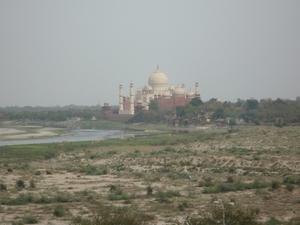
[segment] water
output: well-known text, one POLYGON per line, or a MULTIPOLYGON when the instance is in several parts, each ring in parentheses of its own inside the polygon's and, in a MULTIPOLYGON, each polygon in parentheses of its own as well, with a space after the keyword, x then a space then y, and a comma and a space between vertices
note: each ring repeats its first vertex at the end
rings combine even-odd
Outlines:
POLYGON ((33 139, 12 140, 10 141, 0 141, 0 146, 13 145, 39 144, 44 143, 56 143, 65 141, 70 142, 87 141, 102 140, 114 138, 118 138, 122 139, 130 137, 134 137, 135 135, 129 132, 126 132, 122 130, 105 130, 85 129, 81 129, 79 130, 73 130, 68 133, 59 136, 43 138, 33 139))

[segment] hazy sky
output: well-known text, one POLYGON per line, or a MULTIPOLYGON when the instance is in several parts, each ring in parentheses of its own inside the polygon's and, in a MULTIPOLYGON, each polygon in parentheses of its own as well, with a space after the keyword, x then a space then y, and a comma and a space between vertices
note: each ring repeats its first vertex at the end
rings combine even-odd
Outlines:
POLYGON ((124 94, 129 94, 129 84, 131 80, 134 84, 134 90, 148 84, 148 78, 156 69, 157 64, 169 79, 169 84, 176 85, 185 82, 187 91, 194 88, 195 80, 199 81, 202 100, 206 101, 214 97, 235 102, 237 98, 248 99, 252 97, 256 99, 269 98, 275 99, 279 97, 293 99, 300 95, 300 1, 276 0, 242 0, 230 1, 198 0, 182 1, 170 0, 128 1, 124 0, 100 1, 53 0, 45 1, 28 1, 1 0, 0 5, 0 107, 11 106, 46 106, 75 104, 80 105, 102 105, 106 100, 111 104, 118 104, 118 87, 121 82, 124 87, 124 94))

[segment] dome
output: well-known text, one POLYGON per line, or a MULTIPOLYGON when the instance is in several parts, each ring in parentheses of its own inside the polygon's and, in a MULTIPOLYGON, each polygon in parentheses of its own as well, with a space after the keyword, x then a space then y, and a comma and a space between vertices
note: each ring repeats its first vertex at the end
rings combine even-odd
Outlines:
POLYGON ((142 104, 142 102, 143 101, 139 100, 138 99, 137 104, 142 104))
POLYGON ((193 91, 189 90, 186 95, 188 97, 186 98, 191 98, 195 97, 195 95, 193 91))
POLYGON ((153 90, 151 86, 149 85, 147 86, 146 86, 142 89, 148 91, 152 91, 153 90))
POLYGON ((169 91, 165 91, 162 95, 163 98, 170 98, 171 96, 170 92, 169 91))
POLYGON ((183 96, 184 94, 184 90, 179 86, 177 86, 174 90, 173 92, 174 96, 183 96))
POLYGON ((160 71, 158 67, 157 66, 157 70, 152 73, 148 79, 148 84, 155 90, 163 90, 167 89, 168 82, 168 78, 167 77, 164 73, 160 71))
POLYGON ((175 87, 171 85, 170 87, 169 85, 169 90, 172 91, 173 91, 175 87))

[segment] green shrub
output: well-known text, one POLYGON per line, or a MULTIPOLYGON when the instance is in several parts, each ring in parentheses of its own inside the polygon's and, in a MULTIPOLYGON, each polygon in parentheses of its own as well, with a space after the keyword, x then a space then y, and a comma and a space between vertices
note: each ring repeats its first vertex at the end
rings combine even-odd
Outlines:
POLYGON ((300 177, 299 175, 295 175, 293 176, 288 176, 284 178, 283 183, 285 184, 289 183, 292 184, 296 184, 300 185, 300 177))
POLYGON ((24 222, 21 220, 16 220, 18 221, 14 221, 10 224, 13 225, 24 225, 24 222))
POLYGON ((273 217, 272 217, 263 224, 265 225, 281 225, 282 223, 277 219, 273 217))
POLYGON ((169 191, 164 192, 160 190, 159 191, 155 193, 156 200, 161 203, 163 202, 167 203, 169 202, 169 198, 176 197, 177 197, 181 196, 179 192, 177 191, 171 190, 167 190, 169 191))
POLYGON ((288 225, 299 225, 300 223, 300 217, 298 216, 299 217, 295 217, 291 219, 288 223, 288 225))
POLYGON ((142 225, 146 224, 146 222, 154 219, 155 217, 154 216, 150 214, 146 214, 138 210, 134 210, 130 208, 126 207, 122 207, 106 206, 102 204, 98 206, 97 210, 94 211, 92 217, 80 217, 82 216, 73 217, 71 225, 112 225, 116 224, 121 225, 142 225))
POLYGON ((30 188, 35 188, 36 187, 35 182, 32 178, 29 183, 30 183, 30 188))
POLYGON ((278 189, 280 186, 280 182, 276 180, 273 180, 271 183, 271 187, 274 189, 278 189))
POLYGON ((146 189, 147 189, 147 195, 149 195, 149 196, 153 194, 153 187, 152 189, 151 185, 148 185, 146 189))
POLYGON ((53 151, 48 151, 44 153, 44 156, 45 160, 48 160, 55 157, 56 155, 57 154, 53 151))
POLYGON ((84 173, 88 175, 100 175, 107 174, 107 170, 105 169, 101 170, 97 167, 92 165, 87 165, 87 166, 79 171, 82 173, 84 173))
POLYGON ((67 192, 59 192, 54 198, 53 200, 57 202, 65 203, 68 202, 80 202, 80 199, 71 194, 67 192))
POLYGON ((203 192, 204 194, 215 193, 225 192, 236 191, 241 191, 249 189, 265 188, 266 187, 270 185, 267 183, 265 183, 259 182, 255 180, 253 183, 244 183, 239 181, 232 183, 219 183, 217 184, 213 187, 208 187, 204 188, 203 192))
POLYGON ((124 192, 120 187, 114 185, 110 185, 110 194, 108 196, 108 200, 112 201, 123 200, 128 200, 135 197, 133 196, 135 195, 130 196, 125 193, 124 192))
POLYGON ((0 191, 3 191, 7 190, 7 186, 3 183, 0 183, 0 191))
POLYGON ((230 177, 227 177, 227 182, 229 183, 233 183, 234 182, 234 178, 232 176, 228 176, 230 177))
POLYGON ((255 120, 254 118, 252 122, 256 125, 260 125, 260 122, 258 118, 255 118, 255 120))
POLYGON ((222 207, 218 207, 216 206, 212 208, 211 214, 207 214, 201 217, 192 216, 188 216, 183 223, 176 223, 179 225, 179 224, 186 225, 207 225, 226 224, 247 225, 262 225, 261 223, 256 221, 256 214, 254 210, 250 209, 245 209, 238 207, 232 207, 230 206, 226 207, 225 214, 225 220, 223 224, 223 211, 222 207))
POLYGON ((35 174, 36 175, 41 175, 41 172, 40 171, 36 171, 35 174))
POLYGON ((294 189, 294 185, 288 183, 286 186, 286 190, 290 191, 291 193, 294 189))
POLYGON ((24 223, 27 224, 34 224, 38 223, 38 220, 36 216, 30 215, 26 215, 28 216, 24 216, 23 219, 24 223))
POLYGON ((21 189, 25 188, 25 184, 23 180, 17 180, 16 183, 16 187, 21 189))
POLYGON ((65 209, 62 205, 59 205, 55 206, 55 207, 53 211, 53 215, 57 217, 61 217, 65 215, 65 209))
POLYGON ((166 147, 164 150, 165 152, 169 152, 173 153, 176 152, 175 148, 170 147, 166 147))

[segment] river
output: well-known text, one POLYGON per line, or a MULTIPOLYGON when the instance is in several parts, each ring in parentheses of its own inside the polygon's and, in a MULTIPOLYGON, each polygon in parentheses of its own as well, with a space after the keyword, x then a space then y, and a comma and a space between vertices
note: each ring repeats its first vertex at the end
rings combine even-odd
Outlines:
POLYGON ((56 143, 65 141, 70 142, 86 141, 101 140, 109 139, 114 138, 118 138, 122 139, 130 137, 134 137, 136 135, 129 131, 119 130, 107 130, 85 129, 80 129, 78 130, 72 130, 67 133, 63 134, 59 136, 41 138, 31 139, 12 140, 0 141, 0 146, 15 145, 37 144, 46 143, 56 143))

